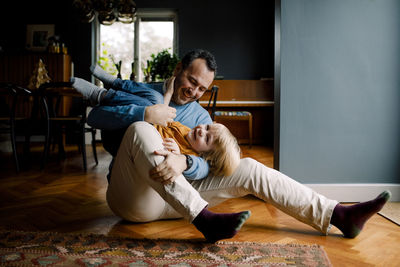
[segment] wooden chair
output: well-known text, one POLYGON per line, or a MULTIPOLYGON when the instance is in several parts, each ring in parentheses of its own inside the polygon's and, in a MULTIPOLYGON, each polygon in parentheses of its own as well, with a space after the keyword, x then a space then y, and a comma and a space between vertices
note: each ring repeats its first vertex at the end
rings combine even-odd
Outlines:
POLYGON ((20 87, 7 83, 0 83, 0 122, 1 126, 0 129, 0 133, 8 133, 10 138, 11 147, 15 164, 17 174, 20 170, 20 166, 16 143, 16 137, 17 133, 16 128, 16 122, 27 120, 28 116, 17 115, 17 107, 19 102, 18 100, 24 97, 30 96, 31 92, 27 89, 20 87))
POLYGON ((217 118, 229 120, 239 120, 246 121, 248 122, 249 136, 249 147, 251 148, 252 144, 253 130, 253 118, 251 112, 247 111, 217 111, 216 108, 218 92, 219 88, 219 87, 215 85, 211 88, 211 92, 209 102, 207 108, 213 121, 217 118), (211 102, 213 102, 212 104, 211 106, 211 102))
POLYGON ((214 121, 216 109, 216 103, 218 95, 218 86, 213 85, 211 89, 209 101, 207 107, 207 111, 209 111, 211 118, 214 121))
POLYGON ((246 121, 248 122, 249 136, 249 148, 253 147, 252 146, 252 138, 253 134, 252 125, 253 119, 252 114, 248 111, 216 111, 214 116, 222 119, 233 120, 239 120, 246 121))
POLYGON ((38 90, 44 99, 45 99, 49 108, 50 135, 49 142, 46 143, 45 150, 45 157, 42 165, 44 166, 46 163, 50 148, 50 143, 54 142, 58 144, 59 157, 65 158, 64 141, 65 136, 78 139, 78 147, 82 154, 83 164, 84 170, 87 171, 87 163, 85 133, 91 133, 92 137, 92 142, 91 142, 94 158, 97 166, 98 162, 96 147, 96 142, 95 137, 96 133, 96 129, 91 127, 86 126, 87 113, 86 112, 88 106, 87 101, 83 99, 81 94, 80 94, 72 87, 70 82, 52 82, 43 84, 38 90), (76 108, 75 113, 70 110, 66 113, 62 108, 62 101, 64 97, 71 98, 76 108))

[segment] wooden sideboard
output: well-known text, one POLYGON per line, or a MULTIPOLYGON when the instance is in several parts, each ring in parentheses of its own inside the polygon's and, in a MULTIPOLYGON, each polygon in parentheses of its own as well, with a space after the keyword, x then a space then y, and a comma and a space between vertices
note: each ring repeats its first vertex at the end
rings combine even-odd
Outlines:
MULTIPOLYGON (((65 82, 69 81, 72 72, 71 61, 71 56, 67 54, 34 53, 25 53, 21 54, 0 55, 0 82, 12 83, 20 86, 27 87, 34 70, 41 58, 44 63, 49 76, 52 82, 65 82)), ((72 104, 72 99, 68 97, 63 99, 61 106, 63 114, 67 114, 72 104)))
POLYGON ((67 82, 71 76, 71 59, 70 55, 62 54, 36 53, 28 53, 26 54, 2 55, 0 57, 0 82, 5 82, 17 84, 25 87, 29 84, 29 80, 35 67, 41 58, 44 63, 52 82, 67 82))
MULTIPOLYGON (((266 79, 264 80, 215 80, 211 86, 216 85, 219 87, 216 110, 223 111, 248 111, 252 113, 253 117, 253 144, 273 145, 274 92, 274 83, 273 79, 266 79)), ((217 122, 222 123, 228 127, 242 145, 249 142, 248 130, 248 126, 245 121, 241 121, 217 118, 217 122)), ((199 102, 203 107, 207 107, 210 96, 209 92, 206 92, 199 102)))

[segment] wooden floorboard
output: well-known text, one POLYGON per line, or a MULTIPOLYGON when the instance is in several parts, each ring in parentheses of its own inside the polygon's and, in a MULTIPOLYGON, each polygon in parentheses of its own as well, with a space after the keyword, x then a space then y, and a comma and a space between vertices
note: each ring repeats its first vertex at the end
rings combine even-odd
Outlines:
MULTIPOLYGON (((112 214, 105 201, 105 193, 107 185, 106 175, 111 157, 98 145, 99 165, 96 167, 88 146, 88 172, 83 172, 81 155, 74 147, 68 147, 66 160, 59 160, 54 152, 50 156, 49 163, 43 171, 39 168, 41 154, 37 151, 32 153, 29 170, 24 170, 16 175, 11 155, 2 153, 0 180, 0 229, 8 229, 68 232, 85 232, 126 236, 138 238, 168 238, 191 239, 203 237, 192 225, 183 220, 168 220, 142 224, 126 222, 112 214)), ((378 215, 372 217, 361 234, 356 239, 347 239, 342 237, 337 229, 333 228, 329 236, 324 236, 310 227, 295 220, 272 206, 253 197, 246 197, 227 201, 211 209, 220 212, 231 212, 251 209, 252 215, 232 241, 314 244, 319 244, 323 246, 334 266, 400 266, 400 227, 378 215)), ((271 148, 255 146, 251 149, 242 145, 243 156, 250 156, 271 167, 273 159, 271 148)))

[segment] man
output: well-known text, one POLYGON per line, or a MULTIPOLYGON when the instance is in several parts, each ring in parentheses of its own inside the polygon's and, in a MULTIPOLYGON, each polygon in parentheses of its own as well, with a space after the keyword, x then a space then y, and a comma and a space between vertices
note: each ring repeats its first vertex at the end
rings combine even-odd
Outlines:
MULTIPOLYGON (((212 123, 208 113, 195 101, 201 97, 212 82, 216 71, 215 59, 208 51, 196 50, 185 55, 174 71, 175 80, 171 106, 159 105, 137 108, 137 112, 132 110, 95 107, 89 115, 88 123, 95 128, 107 129, 107 124, 114 124, 108 129, 115 129, 114 125, 120 125, 123 133, 126 127, 134 121, 143 121, 147 122, 134 123, 125 133, 120 149, 116 154, 115 143, 112 152, 116 156, 109 187, 107 191, 107 200, 112 210, 118 215, 128 220, 142 222, 168 218, 185 217, 199 229, 210 242, 234 236, 249 215, 248 212, 218 215, 209 214, 206 207, 216 205, 227 199, 245 196, 251 194, 273 205, 286 213, 324 233, 327 234, 332 224, 339 228, 346 237, 352 238, 358 235, 367 220, 374 214, 380 210, 390 197, 390 193, 385 191, 374 200, 350 206, 344 206, 319 194, 279 172, 249 158, 242 159, 238 168, 231 176, 217 177, 208 174, 207 163, 200 158, 190 158, 162 150, 162 141, 154 131, 149 123, 165 124, 173 119, 191 128, 199 124, 212 123)), ((94 69, 93 74, 107 84, 123 86, 123 82, 94 69)), ((106 148, 110 134, 103 134, 106 148)))
MULTIPOLYGON (((95 106, 88 116, 88 124, 94 127, 102 130, 102 137, 104 148, 114 156, 116 156, 118 148, 126 129, 132 122, 139 121, 145 121, 149 123, 164 125, 174 119, 191 128, 201 124, 209 124, 213 122, 207 112, 195 101, 200 98, 211 84, 214 78, 217 67, 216 62, 212 54, 203 50, 195 50, 187 54, 177 66, 174 72, 175 77, 174 88, 174 92, 169 106, 161 104, 146 107, 140 106, 133 108, 131 106, 113 107, 95 106)), ((183 169, 185 176, 194 179, 204 178, 208 173, 208 167, 206 162, 199 157, 191 157, 187 158, 181 155, 169 155, 163 163, 157 168, 158 172, 154 175, 168 173, 181 174, 183 169), (186 166, 188 162, 190 166, 186 166)), ((111 76, 105 73, 99 67, 91 67, 92 71, 94 75, 105 83, 106 87, 110 86, 121 87, 134 86, 136 87, 144 85, 128 81, 124 81, 111 76)), ((145 86, 150 86, 159 92, 164 93, 165 89, 162 84, 151 84, 145 86)), ((107 99, 107 95, 103 98, 107 99)))

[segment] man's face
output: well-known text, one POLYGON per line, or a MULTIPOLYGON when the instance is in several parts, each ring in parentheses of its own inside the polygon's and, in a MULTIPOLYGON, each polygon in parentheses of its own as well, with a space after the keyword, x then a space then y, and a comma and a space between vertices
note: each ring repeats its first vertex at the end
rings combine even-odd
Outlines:
POLYGON ((204 59, 195 59, 189 66, 186 70, 182 70, 179 64, 175 72, 176 75, 174 87, 174 91, 172 99, 175 103, 179 105, 183 105, 197 100, 201 97, 211 84, 214 78, 214 72, 209 70, 204 59))

